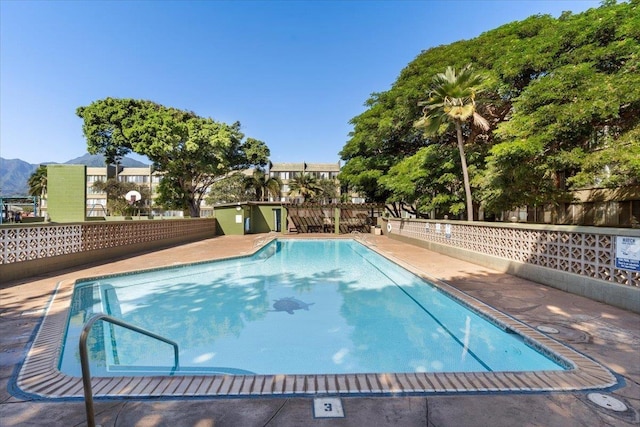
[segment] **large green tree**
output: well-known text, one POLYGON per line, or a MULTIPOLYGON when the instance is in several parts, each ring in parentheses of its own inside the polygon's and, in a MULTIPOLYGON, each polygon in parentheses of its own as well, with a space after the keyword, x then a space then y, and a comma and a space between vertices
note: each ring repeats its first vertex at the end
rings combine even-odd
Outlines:
POLYGON ((434 77, 448 67, 459 69, 470 63, 484 77, 482 97, 476 106, 489 125, 487 132, 466 123, 461 126, 473 200, 490 214, 520 206, 569 201, 573 191, 584 188, 640 185, 640 118, 640 0, 620 3, 610 1, 579 14, 564 13, 558 18, 540 15, 504 25, 474 38, 425 50, 406 66, 388 91, 373 94, 365 105, 366 110, 351 120, 353 131, 340 154, 345 163, 340 176, 341 182, 365 196, 370 201, 412 204, 420 210, 436 207, 441 216, 459 210, 459 185, 452 179, 447 186, 432 184, 438 176, 427 170, 422 173, 409 168, 427 164, 433 170, 434 160, 447 165, 446 177, 462 176, 462 166, 452 150, 422 150, 433 145, 444 148, 448 142, 458 140, 455 126, 435 134, 425 134, 412 125, 423 116, 419 102, 431 91, 434 77))
POLYGON ((148 186, 143 186, 130 182, 123 182, 119 181, 115 178, 111 178, 104 181, 97 181, 93 183, 92 187, 95 191, 107 194, 107 208, 111 215, 133 215, 147 207, 150 197, 150 192, 148 186), (132 203, 126 200, 125 196, 130 191, 138 191, 142 198, 132 203))
POLYGON ((87 140, 88 150, 91 154, 101 153, 105 155, 108 162, 113 163, 131 151, 146 156, 153 162, 155 169, 163 174, 163 179, 158 187, 159 195, 155 201, 162 206, 187 210, 192 217, 199 217, 201 204, 209 187, 218 179, 232 171, 244 169, 254 165, 265 166, 269 155, 269 149, 263 142, 252 138, 245 139, 238 122, 231 125, 199 116, 192 112, 164 106, 150 101, 130 99, 107 98, 77 109, 77 115, 83 119, 83 131, 87 140))
POLYGON ((491 149, 485 173, 484 199, 488 207, 493 210, 506 209, 518 205, 554 204, 572 200, 570 190, 599 187, 623 187, 640 183, 640 172, 638 161, 640 154, 639 124, 640 106, 640 65, 638 55, 640 50, 639 3, 635 1, 617 6, 614 1, 598 9, 573 16, 567 15, 553 24, 553 32, 545 32, 546 47, 534 57, 548 59, 540 63, 533 78, 514 101, 514 111, 509 120, 501 123, 496 132, 499 143, 491 149))
POLYGON ((457 216, 465 212, 465 203, 463 183, 460 177, 459 162, 454 161, 456 148, 450 145, 434 145, 421 148, 415 155, 407 157, 389 169, 387 174, 381 178, 380 183, 391 192, 390 202, 398 203, 402 209, 420 217, 429 217, 442 216, 446 214, 457 216))
POLYGON ((368 109, 350 121, 354 128, 350 135, 350 139, 339 153, 346 162, 338 177, 342 185, 360 194, 369 202, 385 203, 390 202, 387 206, 395 216, 400 213, 400 206, 391 201, 392 193, 379 182, 392 166, 407 156, 415 154, 424 144, 422 132, 412 126, 420 111, 417 98, 407 102, 403 98, 404 94, 395 87, 388 92, 374 93, 365 105, 368 109))
POLYGON ((235 172, 227 176, 218 180, 210 186, 209 190, 205 199, 206 203, 210 205, 243 202, 255 200, 256 196, 254 188, 248 185, 248 177, 241 172, 235 172))

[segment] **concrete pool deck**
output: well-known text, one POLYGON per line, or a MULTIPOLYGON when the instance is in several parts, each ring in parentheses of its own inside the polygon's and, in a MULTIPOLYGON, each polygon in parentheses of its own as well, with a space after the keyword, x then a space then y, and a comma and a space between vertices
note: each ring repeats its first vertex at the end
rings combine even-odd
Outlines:
MULTIPOLYGON (((609 391, 599 391, 626 403, 628 409, 621 413, 592 404, 585 392, 505 393, 450 394, 418 396, 340 396, 346 417, 326 419, 314 418, 313 397, 271 397, 179 399, 173 398, 96 400, 97 423, 106 426, 247 426, 260 425, 283 426, 318 425, 476 426, 526 425, 565 426, 638 425, 640 408, 640 316, 636 314, 425 250, 380 236, 366 236, 378 249, 533 327, 546 326, 559 330, 552 337, 614 371, 625 384, 609 391)), ((16 369, 22 364, 37 327, 57 283, 79 278, 218 258, 252 252, 257 236, 226 236, 120 260, 53 273, 49 275, 3 284, 0 290, 0 382, 0 425, 83 425, 85 421, 84 403, 80 401, 33 401, 16 389, 16 369)))

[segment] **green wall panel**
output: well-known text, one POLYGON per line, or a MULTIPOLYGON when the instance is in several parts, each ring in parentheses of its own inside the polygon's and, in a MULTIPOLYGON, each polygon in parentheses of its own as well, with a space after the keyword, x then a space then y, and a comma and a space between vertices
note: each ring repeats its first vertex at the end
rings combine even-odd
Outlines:
POLYGON ((230 206, 232 207, 218 207, 214 208, 214 215, 217 221, 218 226, 216 231, 218 235, 244 235, 244 226, 245 210, 243 206, 238 211, 236 207, 230 206), (239 214, 241 222, 237 224, 236 218, 239 214))
POLYGON ((269 204, 262 205, 261 204, 248 204, 224 206, 219 206, 214 208, 214 215, 218 223, 217 232, 218 235, 234 235, 253 234, 268 233, 272 231, 276 231, 276 213, 280 213, 281 231, 286 227, 286 210, 281 205, 269 204), (245 230, 245 224, 247 219, 249 219, 249 231, 245 230), (241 222, 237 222, 238 215, 241 222))
POLYGON ((86 211, 86 166, 82 165, 47 165, 47 190, 48 194, 47 201, 48 213, 49 217, 52 222, 80 222, 85 221, 86 211))

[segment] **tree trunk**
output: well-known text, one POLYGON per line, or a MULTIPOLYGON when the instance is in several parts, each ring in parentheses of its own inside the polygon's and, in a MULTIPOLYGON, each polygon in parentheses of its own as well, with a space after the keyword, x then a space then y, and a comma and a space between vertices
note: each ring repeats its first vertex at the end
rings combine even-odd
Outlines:
POLYGON ((189 213, 191 218, 196 218, 200 217, 200 210, 199 201, 194 199, 195 198, 190 198, 188 201, 188 205, 189 213))
POLYGON ((473 221, 473 206, 470 183, 469 178, 465 154, 464 149, 464 141, 463 141, 461 125, 459 121, 456 121, 455 123, 457 134, 458 146, 462 167, 463 178, 466 198, 467 212, 467 221, 473 221))

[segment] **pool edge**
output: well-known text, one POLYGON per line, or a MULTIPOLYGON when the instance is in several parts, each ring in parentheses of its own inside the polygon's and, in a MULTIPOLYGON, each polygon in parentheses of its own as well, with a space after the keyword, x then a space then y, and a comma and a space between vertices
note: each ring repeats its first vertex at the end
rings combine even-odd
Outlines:
MULTIPOLYGON (((230 375, 198 376, 92 378, 94 394, 98 397, 127 398, 177 397, 240 397, 263 396, 302 396, 332 394, 360 396, 365 395, 509 392, 537 392, 609 389, 620 384, 615 375, 599 363, 513 318, 395 257, 366 244, 372 250, 461 299, 467 304, 496 321, 513 329, 573 364, 574 368, 566 371, 457 373, 399 373, 308 375, 230 375)), ((48 308, 16 379, 16 386, 24 393, 46 399, 83 398, 82 379, 62 374, 56 367, 69 308, 69 302, 75 281, 67 280, 61 283, 48 308)), ((256 249, 240 256, 249 256, 262 248, 256 249)))

